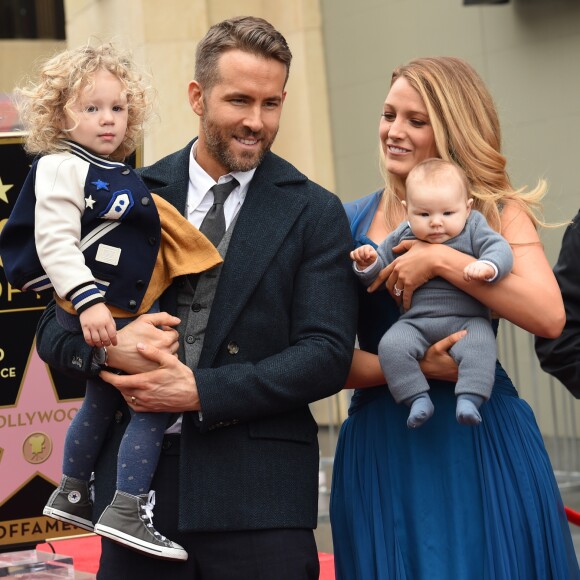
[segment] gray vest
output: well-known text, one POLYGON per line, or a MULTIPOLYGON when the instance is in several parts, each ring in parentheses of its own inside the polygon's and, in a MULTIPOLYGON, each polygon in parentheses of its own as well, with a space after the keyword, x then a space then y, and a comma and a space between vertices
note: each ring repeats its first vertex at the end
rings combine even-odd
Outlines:
MULTIPOLYGON (((179 359, 190 368, 194 369, 198 364, 204 341, 205 333, 214 297, 223 265, 220 265, 197 276, 197 282, 194 290, 189 278, 178 293, 177 306, 177 315, 181 321, 178 327, 180 338, 179 359)), ((227 251, 239 212, 238 212, 217 248, 221 256, 225 259, 227 251)))

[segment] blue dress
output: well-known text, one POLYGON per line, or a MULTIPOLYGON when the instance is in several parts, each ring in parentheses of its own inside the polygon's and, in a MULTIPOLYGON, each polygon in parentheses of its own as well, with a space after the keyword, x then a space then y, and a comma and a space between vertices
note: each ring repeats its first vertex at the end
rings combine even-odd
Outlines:
MULTIPOLYGON (((406 427, 408 407, 395 403, 386 386, 355 390, 347 418, 341 428, 334 461, 330 509, 337 580, 567 580, 580 578, 580 573, 562 501, 542 438, 531 408, 521 398, 498 362, 492 398, 481 407, 482 424, 476 427, 460 425, 455 418, 456 401, 453 382, 429 381, 435 413, 427 423, 414 431, 406 427)), ((358 337, 361 349, 375 353, 381 336, 398 316, 398 307, 386 292, 368 293, 361 287, 358 337)), ((355 247, 372 242, 365 236, 379 202, 381 191, 344 206, 350 219, 355 247)))

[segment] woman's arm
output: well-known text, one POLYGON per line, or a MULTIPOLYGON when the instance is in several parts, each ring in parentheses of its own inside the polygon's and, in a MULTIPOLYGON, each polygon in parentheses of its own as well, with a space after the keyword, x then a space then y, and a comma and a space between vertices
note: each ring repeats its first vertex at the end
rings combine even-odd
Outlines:
POLYGON ((559 337, 565 322, 565 313, 560 290, 543 250, 538 234, 531 220, 516 203, 507 203, 502 212, 503 235, 510 244, 514 255, 514 264, 511 274, 496 283, 464 280, 462 273, 465 266, 475 259, 441 244, 404 243, 407 251, 381 272, 378 279, 368 290, 374 290, 383 282, 391 292, 395 282, 399 288, 404 288, 403 304, 406 309, 410 306, 413 291, 433 277, 440 276, 478 300, 500 316, 533 334, 550 338, 559 337))
POLYGON ((372 387, 384 384, 385 378, 380 366, 378 356, 374 354, 355 348, 351 365, 345 386, 346 389, 372 387))

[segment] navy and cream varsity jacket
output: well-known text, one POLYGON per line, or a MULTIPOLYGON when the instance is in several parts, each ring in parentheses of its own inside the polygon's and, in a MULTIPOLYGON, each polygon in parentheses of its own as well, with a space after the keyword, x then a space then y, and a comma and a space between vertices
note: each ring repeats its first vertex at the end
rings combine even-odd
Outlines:
POLYGON ((39 291, 53 287, 61 298, 70 300, 78 313, 100 301, 130 312, 137 313, 154 269, 161 238, 160 219, 151 194, 131 167, 123 163, 110 161, 93 154, 72 141, 66 141, 70 151, 43 156, 34 161, 11 214, 0 235, 0 251, 7 280, 17 289, 39 291))

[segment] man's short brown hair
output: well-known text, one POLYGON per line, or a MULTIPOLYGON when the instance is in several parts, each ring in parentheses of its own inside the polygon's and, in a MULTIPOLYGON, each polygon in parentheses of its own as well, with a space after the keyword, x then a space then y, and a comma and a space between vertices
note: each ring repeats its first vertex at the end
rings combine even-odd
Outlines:
POLYGON ((285 84, 288 78, 292 55, 284 36, 265 20, 257 17, 242 16, 225 20, 212 26, 197 46, 195 68, 195 79, 207 92, 219 82, 218 60, 224 52, 235 49, 245 51, 267 59, 273 59, 283 63, 287 71, 285 84))

